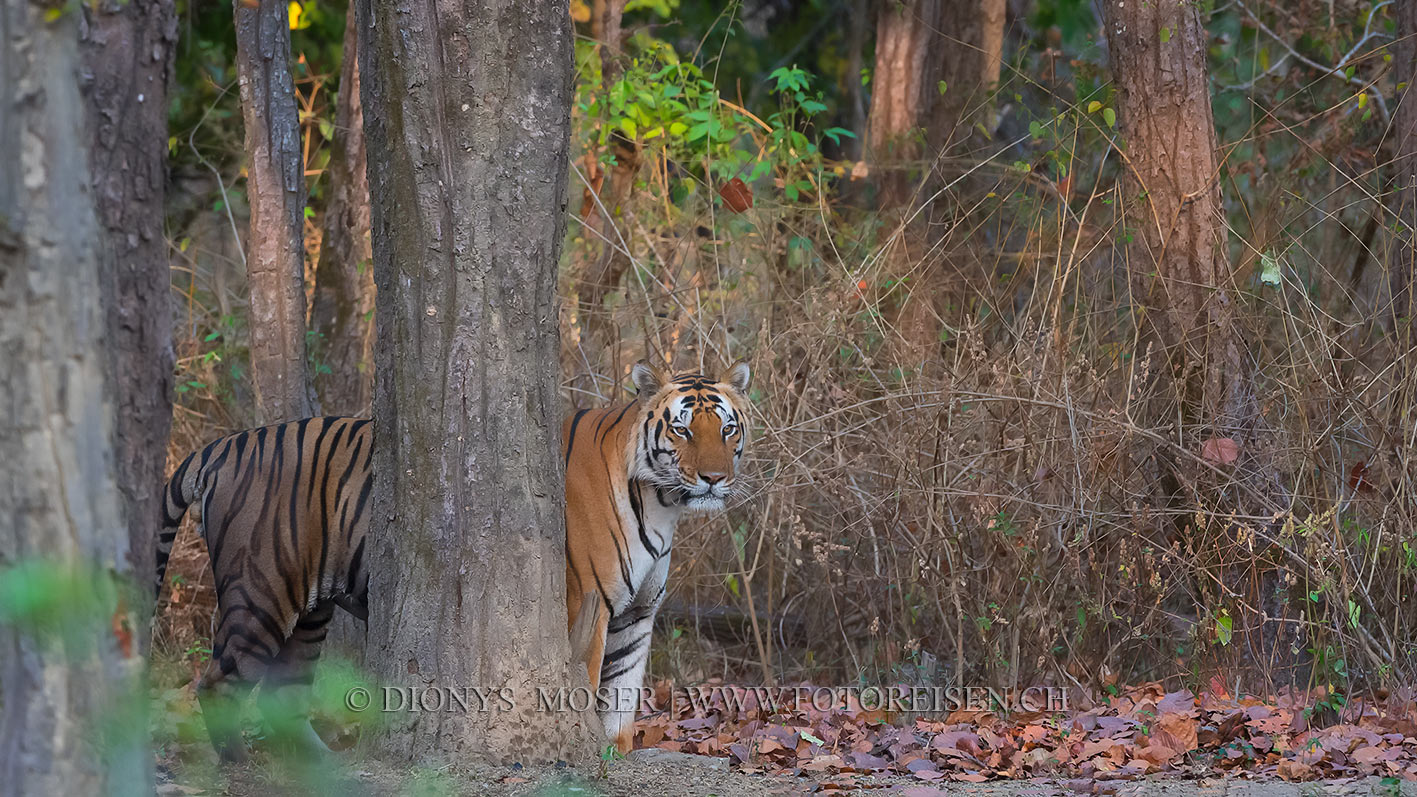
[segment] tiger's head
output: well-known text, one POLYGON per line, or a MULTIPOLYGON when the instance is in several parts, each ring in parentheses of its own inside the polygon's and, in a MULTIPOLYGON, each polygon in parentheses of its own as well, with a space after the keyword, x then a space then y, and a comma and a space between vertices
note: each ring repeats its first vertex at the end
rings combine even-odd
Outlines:
POLYGON ((670 377, 642 359, 631 370, 641 409, 641 427, 632 476, 674 496, 686 508, 698 511, 720 510, 735 486, 738 465, 747 439, 747 389, 750 377, 750 367, 742 361, 721 372, 716 379, 692 372, 670 377))

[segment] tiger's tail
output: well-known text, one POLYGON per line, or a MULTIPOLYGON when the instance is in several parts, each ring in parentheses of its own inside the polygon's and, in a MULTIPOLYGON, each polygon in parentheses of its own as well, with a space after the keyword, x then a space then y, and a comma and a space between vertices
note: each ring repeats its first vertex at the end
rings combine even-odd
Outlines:
POLYGON ((201 466, 195 463, 202 451, 197 451, 189 455, 176 470, 169 481, 164 492, 162 525, 156 544, 156 565, 154 591, 155 598, 160 595, 170 554, 182 519, 191 504, 196 501, 200 479, 201 466))

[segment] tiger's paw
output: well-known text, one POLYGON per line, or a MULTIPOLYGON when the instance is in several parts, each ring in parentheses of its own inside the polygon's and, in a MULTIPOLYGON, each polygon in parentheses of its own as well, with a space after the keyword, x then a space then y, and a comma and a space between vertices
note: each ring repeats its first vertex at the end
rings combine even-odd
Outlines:
POLYGON ((617 749, 621 755, 627 754, 633 749, 634 731, 634 724, 630 723, 623 728, 616 734, 614 742, 617 749))

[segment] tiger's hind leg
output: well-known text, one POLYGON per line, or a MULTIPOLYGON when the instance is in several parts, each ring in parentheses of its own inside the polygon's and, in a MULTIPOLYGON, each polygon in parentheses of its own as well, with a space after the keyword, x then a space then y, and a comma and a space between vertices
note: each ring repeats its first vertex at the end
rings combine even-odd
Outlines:
POLYGON ((230 612, 219 601, 218 614, 219 624, 213 639, 212 656, 196 689, 204 720, 213 746, 223 763, 244 763, 248 758, 241 732, 240 716, 243 700, 264 675, 277 649, 275 644, 257 623, 242 625, 239 619, 251 619, 253 613, 244 607, 230 612))
POLYGON ((278 738, 296 742, 307 754, 318 755, 328 753, 329 749, 310 724, 311 691, 315 670, 335 607, 333 601, 325 601, 299 617, 290 636, 284 641, 263 682, 259 702, 263 714, 278 738))

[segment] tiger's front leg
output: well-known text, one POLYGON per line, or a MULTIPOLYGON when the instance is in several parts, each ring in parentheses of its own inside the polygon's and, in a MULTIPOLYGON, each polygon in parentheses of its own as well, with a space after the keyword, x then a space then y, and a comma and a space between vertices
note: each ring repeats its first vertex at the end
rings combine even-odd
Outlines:
POLYGON ((638 712, 645 671, 648 663, 654 617, 664 597, 669 560, 667 552, 653 568, 623 611, 608 619, 597 696, 603 700, 601 718, 606 733, 622 754, 631 751, 634 737, 634 721, 638 712))

